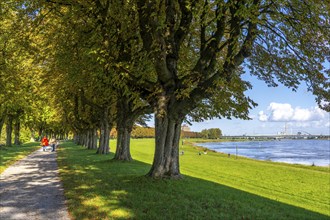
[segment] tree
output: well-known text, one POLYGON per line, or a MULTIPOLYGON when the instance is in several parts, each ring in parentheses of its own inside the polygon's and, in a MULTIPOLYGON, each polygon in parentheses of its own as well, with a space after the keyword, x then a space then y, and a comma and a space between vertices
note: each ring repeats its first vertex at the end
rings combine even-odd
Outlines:
POLYGON ((139 105, 135 103, 137 101, 132 100, 132 97, 123 97, 123 95, 118 93, 117 106, 117 143, 115 155, 114 159, 117 160, 127 161, 131 161, 132 159, 130 152, 130 140, 133 127, 138 118, 142 115, 146 113, 151 107, 147 104, 139 99, 139 105))
POLYGON ((209 129, 203 129, 201 132, 203 138, 212 139, 217 139, 221 137, 222 133, 220 129, 218 128, 213 128, 209 129))
POLYGON ((29 28, 26 24, 29 15, 17 13, 16 9, 20 6, 14 1, 6 1, 0 3, 0 68, 0 87, 1 91, 0 98, 0 125, 1 129, 6 118, 6 145, 12 145, 12 140, 13 124, 14 126, 14 144, 19 145, 20 143, 20 130, 22 122, 27 111, 29 111, 30 105, 33 98, 32 92, 34 85, 34 72, 37 68, 33 66, 31 55, 33 48, 29 46, 29 41, 27 37, 28 29, 29 28))
MULTIPOLYGON (((148 2, 141 0, 137 0, 137 8, 139 15, 140 34, 143 42, 143 48, 151 59, 155 70, 155 81, 146 81, 150 88, 158 88, 150 102, 155 103, 156 113, 155 117, 156 133, 156 151, 152 167, 148 175, 156 178, 173 177, 180 177, 179 161, 178 152, 180 128, 183 119, 190 114, 200 120, 210 117, 234 117, 248 118, 247 111, 255 104, 243 94, 251 85, 241 79, 241 66, 245 62, 253 74, 264 80, 271 86, 276 86, 276 80, 293 89, 297 88, 302 81, 309 83, 310 89, 317 97, 318 102, 330 100, 329 81, 322 65, 329 50, 329 12, 326 8, 330 1, 266 1, 254 0, 232 1, 158 1, 148 2)), ((329 105, 322 107, 329 110, 329 105)))

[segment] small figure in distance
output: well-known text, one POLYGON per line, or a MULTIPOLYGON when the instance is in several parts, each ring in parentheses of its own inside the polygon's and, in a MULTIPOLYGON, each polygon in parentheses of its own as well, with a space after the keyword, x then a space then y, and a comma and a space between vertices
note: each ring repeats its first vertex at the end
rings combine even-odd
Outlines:
POLYGON ((181 154, 182 155, 184 155, 184 151, 182 149, 181 154))
POLYGON ((51 140, 50 143, 51 141, 52 152, 56 151, 55 150, 55 149, 57 142, 55 138, 53 136, 51 140))
POLYGON ((45 135, 42 139, 41 143, 43 148, 43 151, 46 151, 46 147, 49 146, 49 141, 45 135))

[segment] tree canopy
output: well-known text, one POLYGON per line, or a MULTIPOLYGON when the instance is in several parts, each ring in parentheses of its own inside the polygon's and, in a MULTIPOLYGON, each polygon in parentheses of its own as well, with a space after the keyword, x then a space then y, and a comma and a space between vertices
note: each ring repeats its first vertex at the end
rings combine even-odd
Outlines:
POLYGON ((222 131, 218 128, 212 128, 208 129, 203 129, 201 132, 201 134, 203 138, 214 139, 219 139, 222 135, 222 131))

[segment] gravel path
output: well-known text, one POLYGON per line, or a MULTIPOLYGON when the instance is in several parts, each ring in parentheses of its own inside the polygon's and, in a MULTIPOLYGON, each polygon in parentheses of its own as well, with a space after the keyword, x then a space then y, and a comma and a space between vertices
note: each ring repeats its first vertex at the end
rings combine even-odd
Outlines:
POLYGON ((68 214, 63 193, 63 188, 58 175, 58 168, 56 160, 56 152, 44 152, 40 149, 6 169, 0 176, 0 220, 17 220, 21 219, 30 220, 68 220, 70 219, 68 214))

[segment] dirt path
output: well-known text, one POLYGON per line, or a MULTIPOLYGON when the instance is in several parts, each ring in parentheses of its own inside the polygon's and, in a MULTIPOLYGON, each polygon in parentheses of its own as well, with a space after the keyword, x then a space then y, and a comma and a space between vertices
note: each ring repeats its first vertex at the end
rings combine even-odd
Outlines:
POLYGON ((16 220, 20 219, 31 220, 68 220, 70 219, 66 208, 62 185, 58 176, 58 169, 56 159, 56 152, 44 152, 40 149, 6 169, 0 176, 0 220, 16 220))

